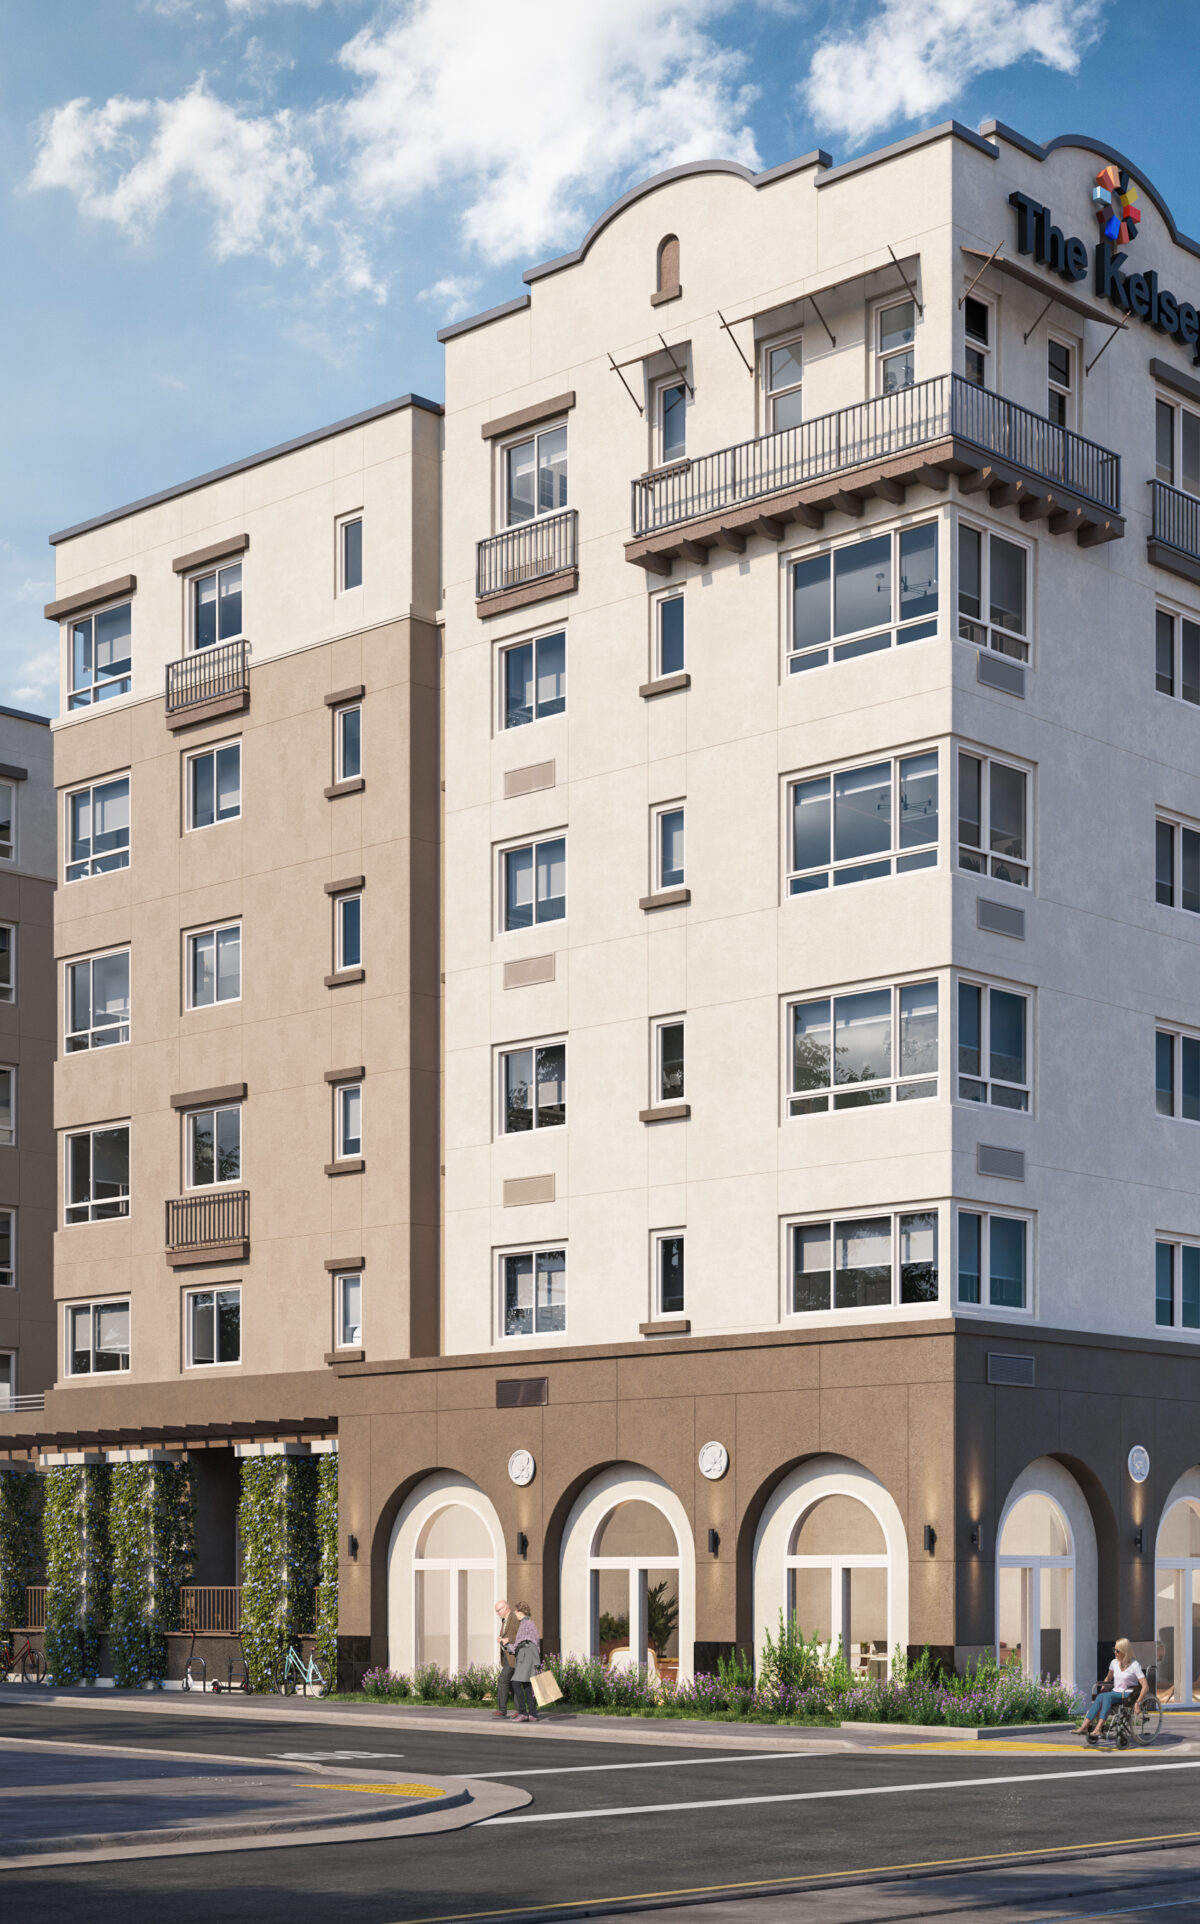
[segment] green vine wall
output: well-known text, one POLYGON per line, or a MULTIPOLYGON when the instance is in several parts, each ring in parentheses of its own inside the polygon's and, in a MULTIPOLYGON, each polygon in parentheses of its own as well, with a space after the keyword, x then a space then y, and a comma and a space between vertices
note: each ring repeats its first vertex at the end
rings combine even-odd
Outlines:
POLYGON ((0 1637, 26 1622, 25 1588, 34 1580, 40 1558, 43 1483, 40 1476, 19 1470, 0 1470, 0 1637))
POLYGON ((194 1558, 194 1522, 191 1480, 186 1462, 154 1463, 117 1464, 111 1472, 110 1532, 112 1555, 110 1643, 115 1683, 126 1688, 163 1680, 166 1670, 166 1632, 179 1627, 179 1587, 188 1580, 194 1558))
POLYGON ((45 1654, 51 1681, 62 1686, 98 1675, 100 1633, 108 1623, 111 1586, 111 1557, 108 1523, 111 1471, 106 1465, 59 1465, 47 1471, 43 1519, 46 1562, 46 1613, 45 1654))
POLYGON ((272 1690, 286 1647, 315 1629, 315 1590, 320 1562, 317 1523, 317 1482, 319 1458, 276 1456, 243 1459, 238 1525, 242 1549, 242 1641, 254 1691, 272 1690))
POLYGON ((338 1478, 339 1460, 336 1451, 317 1458, 316 1528, 319 1548, 319 1579, 317 1595, 316 1651, 318 1664, 335 1689, 337 1684, 338 1626, 338 1478))

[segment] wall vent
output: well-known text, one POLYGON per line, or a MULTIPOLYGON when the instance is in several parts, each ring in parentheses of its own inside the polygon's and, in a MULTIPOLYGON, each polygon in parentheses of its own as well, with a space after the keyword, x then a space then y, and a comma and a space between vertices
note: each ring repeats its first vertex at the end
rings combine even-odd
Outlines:
POLYGON ((977 925, 980 929, 1021 940, 1025 940, 1025 910, 981 897, 977 899, 977 925))
POLYGON ((1025 1152, 993 1145, 977 1144, 977 1172, 981 1175, 1017 1181, 1025 1181, 1025 1152))
POLYGON ((548 1403, 548 1377, 538 1377, 529 1379, 502 1379, 496 1381, 496 1408, 520 1408, 544 1406, 548 1403))
POLYGON ((980 650, 977 659, 977 679, 979 683, 1024 700, 1025 694, 1025 670, 1022 665, 992 651, 980 650))
POLYGON ((1013 1355, 988 1351, 987 1360, 987 1380, 989 1384, 1026 1387, 1035 1387, 1035 1359, 1031 1356, 1013 1355))

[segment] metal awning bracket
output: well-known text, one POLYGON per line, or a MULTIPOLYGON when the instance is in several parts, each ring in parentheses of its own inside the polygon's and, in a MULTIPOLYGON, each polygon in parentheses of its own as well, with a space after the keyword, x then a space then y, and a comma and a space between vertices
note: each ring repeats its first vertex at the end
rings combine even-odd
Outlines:
POLYGON ((812 307, 826 334, 830 341, 832 347, 836 349, 836 338, 830 330, 813 296, 810 294, 804 297, 812 307))
POLYGON ((629 397, 635 406, 639 414, 644 416, 644 410, 629 385, 620 366, 609 352, 608 356, 612 371, 616 372, 629 397))
POLYGON ((1052 293, 1030 327, 1023 335, 1023 342, 1027 344, 1028 340, 1035 331, 1053 304, 1055 297, 1052 293))
POLYGON ((910 294, 919 312, 923 317, 923 305, 919 298, 913 285, 908 279, 889 242, 888 251, 906 288, 910 294))
POLYGON ((694 389, 689 381, 683 368, 676 359, 674 353, 660 332, 658 337, 671 362, 672 366, 679 375, 691 399, 695 399, 694 389))
POLYGON ((1127 314, 1120 321, 1114 325, 1112 331, 1092 359, 1085 367, 1085 378, 1089 374, 1108 347, 1116 337, 1128 324, 1131 315, 1127 314))
POLYGON ((752 379, 754 375, 753 364, 746 356, 733 332, 732 328, 723 315, 722 311, 718 308, 719 323, 722 330, 726 331, 730 339, 752 379))
POLYGON ((990 265, 998 261, 1003 244, 1003 240, 996 247, 959 298, 957 305, 960 309, 990 265))

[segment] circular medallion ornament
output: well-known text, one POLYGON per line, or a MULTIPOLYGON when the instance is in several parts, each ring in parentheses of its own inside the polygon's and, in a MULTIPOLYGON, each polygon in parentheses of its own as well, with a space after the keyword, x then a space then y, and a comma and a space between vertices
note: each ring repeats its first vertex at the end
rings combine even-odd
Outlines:
POLYGON ((532 1482, 536 1469, 535 1459, 527 1449, 520 1449, 513 1452, 508 1461, 508 1473, 511 1480, 516 1486, 523 1487, 532 1482))
POLYGON ((1150 1460, 1148 1450, 1138 1443, 1130 1449, 1127 1461, 1129 1475, 1135 1483, 1141 1484, 1147 1479, 1150 1469, 1150 1460))
POLYGON ((709 1480, 718 1480, 725 1475, 729 1464, 729 1455, 724 1445, 716 1441, 709 1441, 701 1448, 698 1458, 698 1464, 702 1474, 709 1480))

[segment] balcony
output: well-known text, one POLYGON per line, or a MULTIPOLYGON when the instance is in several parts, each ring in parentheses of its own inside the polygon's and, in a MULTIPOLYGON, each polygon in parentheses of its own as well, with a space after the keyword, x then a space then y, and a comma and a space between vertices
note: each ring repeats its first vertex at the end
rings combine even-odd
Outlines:
POLYGON ((184 1586, 180 1592, 180 1625, 182 1630, 198 1636, 237 1636, 241 1628, 242 1588, 235 1586, 184 1586))
POLYGON ((167 1262, 173 1269, 233 1260, 242 1261, 249 1256, 249 1227, 250 1195, 247 1190, 221 1190, 193 1194, 180 1199, 167 1201, 165 1212, 165 1241, 167 1262))
POLYGON ((1148 544, 1148 558, 1150 562, 1195 583, 1200 583, 1200 498, 1155 479, 1152 483, 1152 526, 1148 544))
POLYGON ((666 575, 676 557, 704 562, 712 545, 742 551, 749 533, 779 540, 788 521, 819 530, 828 511, 861 516, 865 500, 875 495, 898 505, 911 485, 946 490, 949 473, 958 474, 962 493, 986 493, 995 506, 1015 506, 1024 521, 1045 520, 1052 535, 1074 533, 1083 547, 1121 537, 1120 456, 956 375, 943 376, 635 480, 632 485, 632 540, 625 545, 628 561, 666 575))
POLYGON ((571 509, 527 521, 477 543, 476 592, 478 614, 489 615, 576 590, 578 583, 578 511, 571 509))
POLYGON ((166 665, 165 708, 168 727, 178 729, 209 718, 246 709, 249 703, 249 641, 237 640, 192 653, 166 665))
POLYGON ((0 1415, 10 1412, 35 1412, 43 1410, 45 1406, 45 1392, 16 1394, 6 1390, 0 1390, 0 1415))

